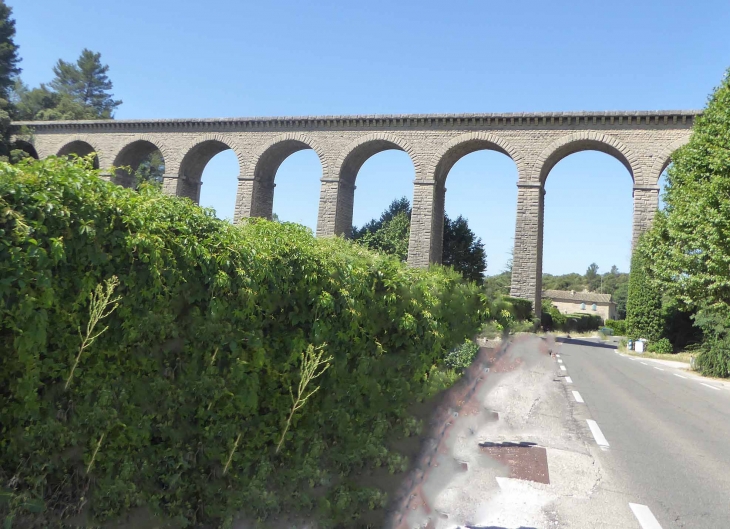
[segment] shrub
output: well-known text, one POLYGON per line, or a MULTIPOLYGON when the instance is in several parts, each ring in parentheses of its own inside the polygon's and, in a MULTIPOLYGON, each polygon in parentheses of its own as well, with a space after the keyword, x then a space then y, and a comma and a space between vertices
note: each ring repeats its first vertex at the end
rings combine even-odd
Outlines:
POLYGON ((647 351, 650 352, 662 354, 669 354, 673 352, 673 348, 671 342, 666 338, 662 338, 655 342, 650 342, 647 347, 647 351))
POLYGON ((730 377, 730 310, 727 306, 700 310, 695 317, 695 324, 703 330, 703 341, 699 347, 700 353, 696 359, 695 368, 706 375, 720 377, 730 377))
POLYGON ((138 507, 175 526, 218 526, 228 524, 237 510, 259 520, 276 511, 312 513, 321 526, 353 526, 364 511, 385 504, 385 493, 355 481, 358 471, 379 466, 403 469, 404 458, 386 448, 386 436, 405 436, 414 430, 405 407, 425 391, 429 376, 448 350, 476 333, 488 313, 477 286, 445 268, 417 270, 339 238, 315 239, 307 229, 295 225, 253 220, 239 227, 214 218, 213 212, 142 185, 138 193, 106 182, 80 163, 54 157, 40 162, 0 166, 0 391, 1 426, 0 483, 9 487, 0 511, 21 525, 45 525, 82 510, 94 526, 138 507), (88 328, 90 293, 116 275, 118 306, 98 323, 94 332, 106 328, 81 354, 79 330, 88 328), (319 387, 292 416, 292 399, 308 365, 326 361, 312 376, 305 394, 319 387), (67 389, 63 388, 77 357, 79 361, 67 389), (279 454, 275 449, 288 423, 279 454))
POLYGON ((541 321, 545 330, 561 330, 564 328, 566 321, 566 316, 559 311, 552 303, 551 299, 544 298, 542 301, 541 321))
POLYGON ((474 341, 468 340, 451 350, 445 357, 444 362, 447 367, 453 369, 464 369, 470 366, 479 351, 479 346, 474 341))
POLYGON ((600 316, 589 314, 577 313, 579 314, 571 314, 566 316, 566 319, 561 330, 572 332, 585 332, 597 330, 601 325, 602 321, 600 316))
POLYGON ((614 335, 622 336, 626 335, 626 320, 611 320, 609 319, 605 321, 605 326, 611 328, 613 331, 614 335))
POLYGON ((510 310, 515 320, 519 321, 532 320, 534 315, 531 301, 525 299, 510 297, 504 297, 505 301, 511 306, 510 310))

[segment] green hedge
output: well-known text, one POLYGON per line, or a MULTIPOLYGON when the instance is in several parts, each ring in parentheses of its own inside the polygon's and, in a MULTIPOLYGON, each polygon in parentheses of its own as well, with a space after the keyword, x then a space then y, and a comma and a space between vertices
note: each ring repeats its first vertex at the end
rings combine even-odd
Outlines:
POLYGON ((183 199, 170 198, 144 186, 139 193, 104 182, 78 162, 52 158, 45 161, 0 168, 0 409, 2 413, 0 466, 0 512, 16 522, 49 526, 81 510, 96 524, 140 507, 178 526, 225 526, 237 510, 259 519, 278 511, 309 512, 325 527, 338 523, 350 526, 366 510, 384 505, 384 493, 361 485, 355 477, 361 470, 380 466, 402 471, 406 460, 386 448, 386 436, 407 436, 417 427, 405 410, 421 393, 432 368, 451 349, 476 333, 488 311, 476 286, 445 269, 415 270, 337 238, 319 240, 303 227, 256 220, 237 228, 183 199), (112 276, 119 277, 119 307, 99 325, 109 327, 82 355, 67 391, 65 387, 89 318, 89 296, 94 288, 112 276), (290 389, 298 390, 301 354, 313 346, 334 357, 328 370, 313 383, 322 386, 294 417, 280 453, 274 451, 292 405, 290 389))
POLYGON ((621 336, 626 336, 626 320, 611 320, 609 319, 605 321, 605 326, 611 328, 613 331, 614 335, 621 336))
POLYGON ((596 330, 601 326, 602 321, 601 316, 581 313, 573 314, 566 315, 566 319, 562 330, 576 332, 584 332, 596 330))
POLYGON ((511 297, 508 296, 503 298, 511 307, 510 311, 514 319, 518 321, 531 320, 534 318, 532 303, 530 300, 511 297))
POLYGON ((647 352, 650 352, 664 354, 668 354, 673 353, 673 348, 671 342, 666 338, 662 338, 655 342, 649 342, 647 346, 647 352))

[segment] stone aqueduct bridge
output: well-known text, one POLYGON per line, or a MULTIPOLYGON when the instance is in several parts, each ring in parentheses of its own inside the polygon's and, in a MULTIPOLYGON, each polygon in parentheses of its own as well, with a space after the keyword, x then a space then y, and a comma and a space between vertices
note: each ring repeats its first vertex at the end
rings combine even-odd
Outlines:
MULTIPOLYGON (((446 182, 450 170, 463 155, 482 149, 496 150, 512 158, 518 170, 518 192, 511 294, 540 303, 542 263, 544 184, 551 169, 563 158, 578 151, 597 150, 613 156, 625 166, 633 180, 633 242, 650 224, 658 205, 658 180, 675 150, 687 142, 697 111, 661 111, 657 112, 585 112, 573 113, 343 116, 127 121, 17 122, 33 128, 32 143, 25 146, 36 156, 96 153, 100 168, 128 166, 134 168, 156 148, 163 154, 165 165, 164 192, 199 200, 202 171, 209 160, 220 152, 232 148, 240 164, 234 220, 250 216, 271 217, 276 171, 289 154, 305 149, 313 149, 321 160, 322 172, 317 229, 317 236, 347 234, 351 230, 355 183, 359 169, 368 158, 384 150, 395 149, 407 152, 415 168, 412 222, 408 262, 417 267, 441 260, 446 182)), ((118 170, 108 177, 122 185, 130 185, 130 175, 118 170)))

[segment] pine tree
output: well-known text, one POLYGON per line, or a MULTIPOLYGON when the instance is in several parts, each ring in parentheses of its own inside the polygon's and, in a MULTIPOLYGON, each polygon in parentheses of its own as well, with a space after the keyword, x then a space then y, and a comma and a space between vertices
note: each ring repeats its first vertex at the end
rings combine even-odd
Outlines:
POLYGON ((14 85, 16 77, 20 74, 21 70, 18 66, 20 59, 18 52, 18 46, 14 43, 15 32, 15 20, 11 18, 12 10, 3 0, 0 0, 0 98, 7 100, 10 88, 14 85))
POLYGON ((62 96, 67 96, 74 102, 90 110, 96 118, 107 119, 113 117, 114 111, 123 101, 113 99, 113 94, 109 93, 113 85, 107 74, 109 67, 101 64, 101 54, 84 49, 75 64, 59 59, 53 70, 56 77, 50 82, 50 87, 62 96))
POLYGON ((18 66, 20 59, 18 53, 18 46, 14 43, 15 29, 15 20, 11 18, 12 9, 5 4, 4 0, 0 0, 0 160, 4 161, 13 160, 21 156, 23 151, 13 151, 10 141, 11 106, 8 101, 11 87, 15 84, 15 79, 21 70, 18 66))

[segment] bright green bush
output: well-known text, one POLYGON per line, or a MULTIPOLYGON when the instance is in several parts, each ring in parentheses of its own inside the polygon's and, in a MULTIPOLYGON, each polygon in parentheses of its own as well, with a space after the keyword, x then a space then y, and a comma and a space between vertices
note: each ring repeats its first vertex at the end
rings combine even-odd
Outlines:
POLYGON ((612 329, 614 334, 620 336, 626 336, 626 320, 613 320, 607 319, 604 325, 612 329))
POLYGON ((671 342, 666 338, 662 338, 655 342, 649 342, 647 347, 647 351, 662 354, 669 354, 673 352, 673 348, 671 342))
POLYGON ((211 527, 227 524, 236 510, 258 519, 277 511, 310 512, 325 527, 337 524, 350 527, 365 510, 385 504, 383 492, 357 484, 356 473, 374 467, 405 468, 403 457, 386 449, 385 436, 407 436, 415 430, 405 408, 423 392, 435 367, 453 347, 476 333, 488 313, 477 287, 446 269, 416 270, 338 238, 315 239, 306 228, 257 220, 237 227, 213 217, 213 212, 143 186, 139 193, 104 182, 79 163, 53 158, 40 162, 0 166, 0 485, 5 487, 0 512, 21 524, 47 526, 82 509, 97 524, 140 506, 176 526, 211 527), (83 353, 67 390, 63 388, 82 342, 77 330, 87 328, 90 291, 114 275, 119 279, 119 307, 99 325, 109 327, 83 353), (310 387, 321 387, 293 417, 279 454, 274 453, 300 382, 300 356, 313 346, 332 358, 330 367, 310 387))
POLYGON ((468 340, 451 350, 445 357, 444 362, 447 367, 451 369, 464 369, 469 367, 479 351, 479 347, 473 340, 468 340))

